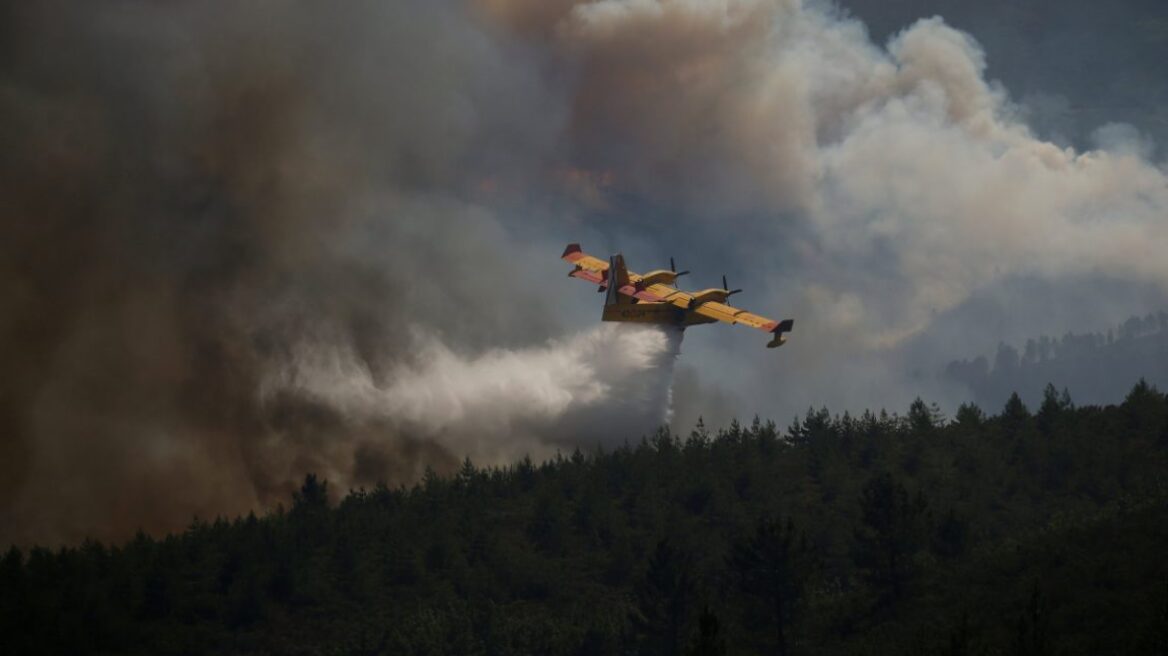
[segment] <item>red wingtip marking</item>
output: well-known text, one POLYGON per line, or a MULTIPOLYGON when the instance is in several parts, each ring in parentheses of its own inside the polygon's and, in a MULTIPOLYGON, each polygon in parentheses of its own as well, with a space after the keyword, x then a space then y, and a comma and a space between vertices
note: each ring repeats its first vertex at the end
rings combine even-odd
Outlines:
POLYGON ((577 270, 570 273, 571 276, 575 277, 596 283, 602 283, 604 279, 602 276, 583 270, 577 270))
MULTIPOLYGON (((578 243, 572 243, 568 244, 561 257, 564 259, 569 259, 571 255, 579 254, 582 253, 582 249, 578 243)), ((571 258, 573 261, 579 258, 571 258)))

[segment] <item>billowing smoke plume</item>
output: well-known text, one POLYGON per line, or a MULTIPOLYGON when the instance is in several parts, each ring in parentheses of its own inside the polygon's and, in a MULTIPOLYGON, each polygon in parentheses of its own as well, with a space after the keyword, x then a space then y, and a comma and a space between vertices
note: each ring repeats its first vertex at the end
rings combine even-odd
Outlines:
MULTIPOLYGON (((747 276, 764 271, 771 288, 751 297, 751 304, 780 308, 799 319, 800 343, 768 367, 738 362, 756 381, 749 388, 754 407, 901 405, 921 390, 921 383, 893 384, 889 353, 899 361, 910 342, 979 293, 1027 277, 1075 282, 1080 322, 1106 322, 1095 312, 1112 301, 1083 279, 1124 280, 1131 287, 1154 286, 1141 300, 1162 299, 1168 272, 1164 258, 1168 197, 1165 172, 1140 156, 1144 150, 1115 130, 1108 150, 1077 152, 1036 139, 1002 89, 984 79, 985 55, 971 38, 933 17, 910 26, 881 48, 868 41, 863 25, 816 3, 744 2, 599 2, 576 5, 547 25, 558 46, 582 69, 573 122, 583 159, 657 204, 687 208, 677 222, 729 258, 738 257, 747 276), (782 384, 792 374, 800 385, 782 384)), ((975 319, 948 348, 987 348, 964 342, 1001 339, 1001 328, 975 319)), ((1029 300, 1031 315, 1049 311, 1042 298, 1029 300)))
MULTIPOLYGON (((288 391, 298 392, 339 412, 349 423, 387 423, 395 434, 408 434, 480 461, 516 461, 527 455, 547 458, 556 448, 584 444, 619 445, 633 436, 650 433, 669 419, 669 395, 674 361, 678 354, 683 333, 677 329, 631 324, 605 324, 571 337, 524 349, 492 349, 471 358, 461 356, 427 334, 416 335, 418 356, 413 364, 401 364, 388 372, 383 383, 376 382, 364 359, 342 345, 315 345, 300 353, 262 387, 267 399, 288 391)), ((348 472, 335 472, 344 481, 348 472)), ((376 449, 376 444, 359 447, 376 449)))
POLYGON ((426 465, 449 471, 467 454, 483 465, 579 444, 635 440, 665 415, 679 334, 595 326, 600 302, 555 259, 566 242, 579 241, 600 256, 622 248, 634 268, 656 268, 672 253, 703 287, 724 271, 749 291, 735 299, 765 315, 797 319, 792 343, 775 354, 752 331, 690 333, 676 416, 755 414, 782 418, 813 403, 841 409, 903 403, 923 390, 920 367, 987 350, 1022 323, 1036 333, 1094 326, 1052 326, 1052 299, 1070 299, 1101 326, 1146 307, 1119 307, 1164 299, 1168 283, 1168 181, 1139 134, 1119 126, 1100 131, 1097 150, 1079 152, 1038 139, 1005 89, 985 79, 986 52, 938 17, 915 22, 880 47, 860 24, 826 2, 787 0, 481 0, 474 2, 353 2, 324 7, 255 3, 231 9, 138 2, 10 3, 0 10, 0 195, 0 349, 7 371, 0 386, 0 541, 122 536, 140 526, 157 531, 182 526, 190 517, 271 507, 309 470, 346 485, 412 481, 426 465), (1058 290, 1035 300, 1011 291, 1037 284, 1058 290))

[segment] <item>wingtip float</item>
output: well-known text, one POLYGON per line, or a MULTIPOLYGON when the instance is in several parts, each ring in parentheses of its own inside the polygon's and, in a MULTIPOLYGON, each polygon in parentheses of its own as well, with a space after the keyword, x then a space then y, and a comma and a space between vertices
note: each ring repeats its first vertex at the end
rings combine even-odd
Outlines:
POLYGON ((680 328, 719 321, 730 324, 741 324, 773 334, 767 348, 779 347, 787 341, 785 334, 793 329, 793 319, 776 321, 727 305, 724 301, 742 290, 730 290, 723 275, 723 287, 691 292, 679 291, 675 286, 676 279, 690 272, 677 272, 671 258, 669 270, 662 269, 640 274, 628 271, 621 254, 612 255, 607 261, 585 254, 579 244, 571 243, 565 249, 561 258, 576 266, 568 275, 599 285, 597 291, 607 293, 602 320, 674 325, 680 328))

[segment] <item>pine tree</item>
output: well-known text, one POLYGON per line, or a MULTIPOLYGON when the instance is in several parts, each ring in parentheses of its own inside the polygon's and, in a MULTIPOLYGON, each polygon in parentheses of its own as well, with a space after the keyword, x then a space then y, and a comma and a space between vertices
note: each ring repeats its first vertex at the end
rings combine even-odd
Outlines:
POLYGON ((721 629, 716 615, 706 605, 699 617, 699 631, 693 643, 687 651, 688 656, 722 656, 727 653, 725 639, 720 635, 721 629))
POLYGON ((1054 434, 1057 422, 1074 408, 1068 391, 1064 388, 1060 395, 1052 383, 1048 383, 1044 389, 1043 400, 1036 417, 1036 425, 1041 434, 1048 437, 1054 434))
POLYGON ((695 582, 692 577, 690 560, 666 540, 658 542, 649 560, 646 572, 636 594, 637 606, 632 619, 641 634, 645 654, 681 654, 686 629, 689 620, 691 599, 695 589, 695 582))
POLYGON ((911 560, 922 542, 923 520, 927 504, 922 494, 911 497, 906 488, 886 472, 873 477, 863 488, 860 503, 863 526, 855 532, 856 548, 855 558, 857 563, 867 574, 868 579, 883 595, 883 601, 896 601, 902 597, 911 572, 911 560))
POLYGON ((962 403, 958 408, 955 417, 955 423, 963 428, 972 429, 979 428, 985 419, 984 412, 976 404, 970 403, 962 403))
POLYGON ((740 590, 760 601, 769 611, 770 622, 774 628, 776 653, 783 656, 789 652, 786 630, 810 572, 810 558, 806 540, 801 536, 797 536, 793 522, 789 518, 785 524, 777 519, 765 519, 759 522, 752 534, 734 545, 728 558, 728 565, 735 577, 740 590))
POLYGON ((1025 427, 1031 418, 1031 414, 1017 393, 1013 392, 1007 401, 1000 416, 1001 423, 1007 435, 1011 437, 1017 436, 1025 427))

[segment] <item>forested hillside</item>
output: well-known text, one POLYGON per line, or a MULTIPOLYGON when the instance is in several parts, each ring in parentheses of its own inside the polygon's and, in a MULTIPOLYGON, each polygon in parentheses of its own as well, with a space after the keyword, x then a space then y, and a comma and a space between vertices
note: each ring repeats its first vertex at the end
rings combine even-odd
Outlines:
POLYGON ((334 501, 326 482, 309 475, 288 509, 257 517, 194 521, 186 532, 157 539, 142 535, 122 545, 85 544, 56 550, 11 548, 0 564, 0 653, 561 654, 1165 654, 1168 640, 1168 398, 1141 382, 1120 405, 1078 407, 1051 387, 1033 413, 1015 396, 993 417, 968 404, 949 419, 919 400, 905 414, 867 413, 859 417, 812 410, 785 430, 758 420, 711 434, 700 425, 689 435, 658 434, 609 452, 573 453, 540 465, 527 460, 503 469, 478 469, 469 461, 453 479, 431 475, 414 488, 356 490, 334 501))

